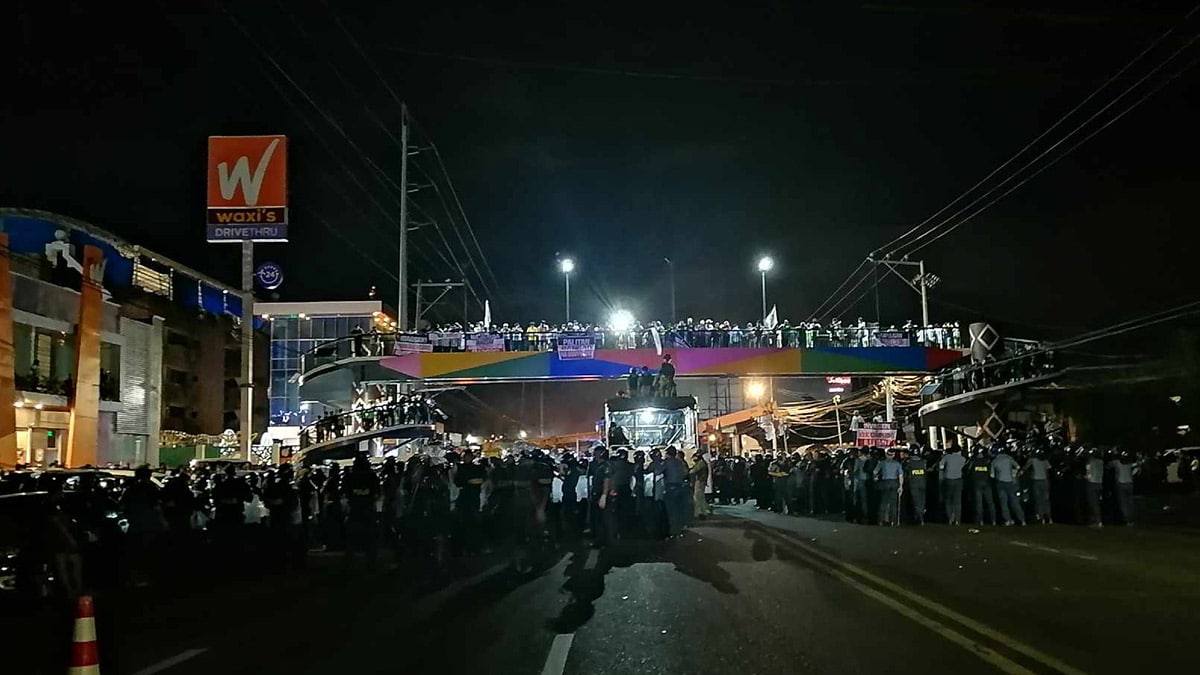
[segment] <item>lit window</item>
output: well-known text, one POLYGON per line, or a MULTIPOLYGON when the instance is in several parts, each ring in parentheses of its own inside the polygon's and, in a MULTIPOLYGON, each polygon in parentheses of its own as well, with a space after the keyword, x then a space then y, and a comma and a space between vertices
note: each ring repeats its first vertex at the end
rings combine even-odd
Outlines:
POLYGON ((133 270, 133 283, 148 293, 171 297, 172 293, 172 279, 169 272, 161 272, 146 266, 135 260, 133 270))

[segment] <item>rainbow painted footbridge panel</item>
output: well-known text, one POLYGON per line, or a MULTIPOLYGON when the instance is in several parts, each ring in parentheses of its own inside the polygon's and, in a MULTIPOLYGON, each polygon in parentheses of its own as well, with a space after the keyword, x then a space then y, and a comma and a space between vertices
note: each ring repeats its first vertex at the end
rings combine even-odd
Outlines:
MULTIPOLYGON (((693 348, 669 350, 679 377, 824 375, 915 374, 935 371, 963 357, 961 350, 919 347, 840 348, 801 349, 795 348, 693 348)), ((656 371, 663 357, 654 349, 627 350, 596 350, 592 359, 560 359, 556 352, 469 352, 421 353, 381 358, 380 365, 396 373, 399 378, 463 382, 547 379, 562 380, 589 380, 615 378, 628 373, 630 368, 646 366, 656 371)))

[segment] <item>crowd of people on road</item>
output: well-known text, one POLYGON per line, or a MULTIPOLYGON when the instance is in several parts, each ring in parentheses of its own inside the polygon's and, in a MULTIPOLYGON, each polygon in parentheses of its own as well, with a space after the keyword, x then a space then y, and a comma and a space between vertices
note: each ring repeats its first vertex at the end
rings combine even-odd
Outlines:
POLYGON ((450 557, 503 552, 518 571, 528 571, 541 552, 586 536, 599 548, 630 537, 665 541, 680 537, 693 521, 712 515, 712 505, 755 503, 757 508, 795 516, 827 517, 838 513, 854 523, 886 525, 943 523, 983 525, 1070 522, 1095 526, 1135 523, 1134 488, 1165 480, 1165 468, 1151 457, 1138 458, 1127 452, 1016 437, 966 453, 954 445, 941 452, 914 444, 888 448, 813 448, 795 452, 760 452, 746 456, 665 448, 595 447, 588 450, 543 450, 521 444, 502 456, 483 456, 478 449, 447 447, 434 443, 404 460, 355 457, 348 466, 336 463, 306 467, 181 467, 161 473, 142 466, 130 479, 104 480, 102 471, 18 471, 0 475, 0 494, 45 492, 49 516, 39 544, 58 566, 60 583, 70 592, 102 582, 144 584, 170 577, 168 570, 195 570, 197 565, 239 565, 249 558, 272 569, 300 568, 311 551, 343 551, 351 564, 375 567, 381 550, 391 550, 392 558, 439 570, 450 557))
POLYGON ((886 525, 938 523, 987 525, 1066 522, 1100 527, 1104 522, 1134 524, 1133 495, 1136 482, 1145 485, 1156 480, 1165 481, 1165 470, 1155 455, 1136 456, 1127 451, 1011 437, 1005 441, 977 447, 968 453, 956 444, 941 452, 916 444, 887 448, 818 449, 792 453, 766 453, 747 460, 739 457, 719 460, 715 464, 717 500, 725 504, 754 499, 759 508, 794 515, 818 516, 840 513, 853 522, 886 525))

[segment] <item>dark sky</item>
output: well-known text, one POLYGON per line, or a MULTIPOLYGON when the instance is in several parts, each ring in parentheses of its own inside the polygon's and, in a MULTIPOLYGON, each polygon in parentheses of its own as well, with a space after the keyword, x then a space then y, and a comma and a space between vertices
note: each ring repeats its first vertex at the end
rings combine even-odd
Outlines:
MULTIPOLYGON (((259 256, 285 265, 285 300, 358 298, 373 284, 394 300, 396 191, 373 171, 365 156, 398 181, 401 153, 383 128, 398 134, 399 108, 388 87, 408 103, 419 125, 416 143, 437 142, 494 279, 463 229, 456 231, 432 188, 413 198, 440 222, 453 257, 429 225, 414 233, 413 277, 457 278, 456 257, 502 320, 559 319, 563 288, 553 260, 560 251, 578 260, 573 297, 576 317, 598 320, 617 304, 646 319, 668 314, 665 254, 675 260, 680 315, 757 319, 759 286, 753 259, 765 251, 779 262, 768 289, 783 317, 805 318, 868 252, 928 217, 1041 132, 1187 12, 1188 3, 1089 2, 996 9, 994 3, 730 3, 726 6, 582 3, 577 7, 457 8, 441 3, 247 2, 64 3, 53 0, 9 6, 2 49, 6 75, 0 105, 0 204, 48 209, 90 221, 232 282, 238 252, 204 242, 203 172, 206 135, 283 132, 290 136, 292 242, 261 247, 259 256), (265 50, 305 93, 297 92, 264 56, 265 50), (377 78, 338 21, 380 69, 377 78)), ((1197 69, 1186 72, 1112 127, 920 255, 943 282, 934 292, 933 319, 988 317, 1024 334, 1061 335, 1169 305, 1190 293, 1183 280, 1195 254, 1178 236, 1196 223, 1197 69)), ((894 279, 880 286, 884 322, 919 317, 917 298, 894 279)), ((1195 17, 1111 89, 1116 94, 1200 30, 1195 17)), ((431 152, 422 152, 412 181, 423 185, 436 170, 431 152)), ((1160 73, 1171 75, 1200 55, 1192 47, 1160 73)), ((842 316, 875 315, 873 293, 842 316)))

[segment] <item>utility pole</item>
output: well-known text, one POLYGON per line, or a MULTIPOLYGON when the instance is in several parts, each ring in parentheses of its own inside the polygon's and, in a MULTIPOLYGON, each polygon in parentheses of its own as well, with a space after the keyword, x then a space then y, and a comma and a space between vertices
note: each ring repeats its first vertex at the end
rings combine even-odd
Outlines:
POLYGON ((921 303, 922 317, 921 328, 922 342, 927 344, 930 322, 928 306, 928 290, 941 280, 935 275, 926 275, 924 261, 893 260, 885 259, 877 261, 872 259, 871 262, 875 265, 877 270, 879 264, 883 264, 889 271, 897 276, 921 296, 921 303), (918 273, 915 279, 910 280, 899 273, 895 267, 902 266, 917 267, 918 273))
POLYGON ((843 431, 840 410, 841 396, 836 394, 833 398, 833 402, 835 407, 835 412, 837 427, 838 445, 843 447, 843 431))
POLYGON ((398 300, 397 305, 398 325, 401 332, 410 330, 407 293, 407 247, 408 215, 407 211, 409 135, 408 113, 406 104, 401 104, 401 177, 399 230, 398 300))
POLYGON ((921 298, 922 312, 922 327, 926 329, 925 334, 927 335, 930 323, 928 309, 927 283, 923 260, 918 262, 919 286, 919 290, 921 298))
POLYGON ((890 422, 894 422, 894 378, 888 377, 883 379, 883 383, 885 387, 886 405, 886 421, 890 422))
POLYGON ((241 387, 239 453, 240 459, 251 460, 251 454, 253 426, 252 420, 254 400, 254 385, 253 344, 254 308, 253 286, 254 272, 254 243, 249 240, 242 240, 241 255, 241 271, 242 313, 240 330, 242 383, 241 387))

